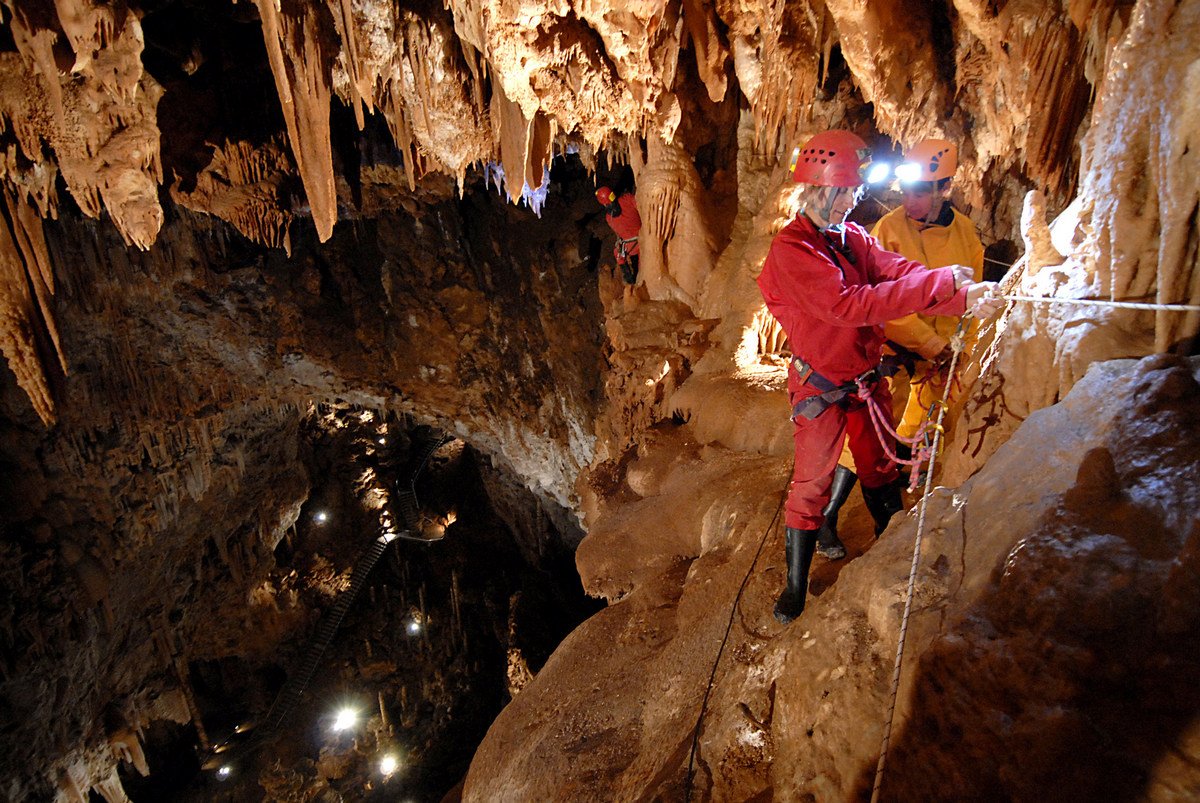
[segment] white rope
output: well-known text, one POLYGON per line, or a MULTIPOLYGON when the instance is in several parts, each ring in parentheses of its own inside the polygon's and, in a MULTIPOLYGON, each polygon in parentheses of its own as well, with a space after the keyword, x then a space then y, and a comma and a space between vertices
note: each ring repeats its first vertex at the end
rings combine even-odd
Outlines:
POLYGON ((1176 304, 1164 304, 1084 299, 1011 295, 1000 295, 995 297, 1008 301, 1013 301, 1037 303, 1053 303, 1086 306, 1097 306, 1160 311, 1200 311, 1200 305, 1176 304))
POLYGON ((943 432, 942 425, 953 383, 954 372, 963 346, 963 338, 957 333, 953 341, 954 349, 947 374, 948 378, 942 401, 938 406, 937 422, 934 428, 934 438, 928 464, 924 490, 920 504, 917 528, 903 614, 897 648, 887 716, 874 781, 871 803, 879 803, 901 675, 902 661, 915 586, 915 578, 920 556, 920 551, 925 522, 927 502, 932 486, 935 462, 943 432))

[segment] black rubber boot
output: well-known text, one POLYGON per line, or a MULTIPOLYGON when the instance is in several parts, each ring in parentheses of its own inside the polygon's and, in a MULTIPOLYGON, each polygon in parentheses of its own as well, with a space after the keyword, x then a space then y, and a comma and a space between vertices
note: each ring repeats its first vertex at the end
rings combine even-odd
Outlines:
POLYGON ((838 465, 835 471, 829 501, 823 510, 825 518, 817 533, 817 544, 816 551, 824 557, 831 560, 837 560, 845 557, 846 550, 837 533, 839 511, 846 501, 857 480, 857 476, 848 468, 838 465))
POLYGON ((885 531, 892 516, 904 510, 901 494, 901 480, 898 478, 889 484, 876 488, 863 487, 862 492, 866 506, 875 522, 875 534, 876 538, 885 531))
POLYGON ((787 583, 774 608, 774 617, 783 624, 788 624, 799 616, 804 609, 808 583, 808 575, 817 540, 817 530, 803 530, 785 527, 785 543, 787 566, 787 583))

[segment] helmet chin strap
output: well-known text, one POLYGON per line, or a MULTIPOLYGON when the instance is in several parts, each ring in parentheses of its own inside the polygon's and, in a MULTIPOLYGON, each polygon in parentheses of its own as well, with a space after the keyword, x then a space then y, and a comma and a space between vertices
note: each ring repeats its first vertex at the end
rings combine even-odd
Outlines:
MULTIPOLYGON (((828 187, 829 193, 827 200, 823 206, 814 210, 821 218, 822 222, 817 225, 817 228, 822 231, 830 227, 834 223, 831 219, 832 210, 836 199, 841 189, 837 187, 828 187)), ((807 205, 803 210, 807 215, 807 205)), ((810 219, 813 217, 809 215, 810 219)))
POLYGON ((832 211, 835 201, 840 194, 841 188, 834 187, 830 189, 828 200, 822 211, 822 216, 825 221, 825 226, 821 228, 826 228, 833 224, 831 217, 832 211))

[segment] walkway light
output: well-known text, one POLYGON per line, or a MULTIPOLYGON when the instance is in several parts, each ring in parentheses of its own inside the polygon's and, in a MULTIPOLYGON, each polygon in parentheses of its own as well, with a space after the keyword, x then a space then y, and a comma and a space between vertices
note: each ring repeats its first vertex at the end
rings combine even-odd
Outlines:
POLYGON ((350 729, 356 724, 358 717, 357 712, 350 708, 344 708, 338 711, 332 726, 332 731, 339 732, 350 729))

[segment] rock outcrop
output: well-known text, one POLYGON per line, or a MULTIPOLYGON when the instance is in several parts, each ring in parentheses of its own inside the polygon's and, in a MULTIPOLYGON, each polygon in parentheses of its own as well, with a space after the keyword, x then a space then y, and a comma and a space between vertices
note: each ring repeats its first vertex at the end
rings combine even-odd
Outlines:
MULTIPOLYGON (((353 511, 350 535, 373 535, 387 507, 382 422, 437 426, 477 457, 476 520, 436 498, 419 528, 483 557, 407 562, 387 577, 325 682, 373 684, 372 714, 358 746, 313 746, 300 733, 276 735, 279 761, 233 781, 239 794, 283 800, 394 798, 410 780, 434 797, 467 772, 462 748, 444 768, 381 779, 370 752, 439 729, 462 695, 480 693, 467 738, 510 696, 458 793, 467 799, 613 798, 844 799, 869 787, 879 743, 914 526, 911 516, 875 543, 856 496, 846 514, 847 563, 818 563, 805 617, 783 630, 769 616, 782 576, 778 508, 792 450, 784 387, 789 346, 763 307, 754 281, 774 235, 798 210, 786 163, 792 147, 827 126, 855 128, 883 154, 930 134, 960 143, 955 199, 990 244, 1028 240, 1028 254, 1003 281, 1010 294, 1198 304, 1196 118, 1200 4, 1193 0, 1053 3, 907 0, 649 4, 261 0, 230 4, 4 0, 11 42, 0 51, 0 185, 0 342, 8 368, 0 378, 0 728, 6 749, 4 794, 35 799, 211 796, 216 767, 200 765, 243 715, 262 715, 362 547, 312 525, 311 505, 331 502, 353 511), (518 554, 536 575, 572 555, 585 591, 610 603, 546 657, 522 640, 538 610, 558 610, 529 577, 508 592, 491 574, 518 554), (600 181, 634 190, 642 219, 640 281, 627 286, 610 262, 612 239, 593 194, 600 181), (436 679, 402 680, 406 641, 363 633, 430 621, 455 623, 418 653, 436 679), (354 476, 316 456, 314 429, 350 438, 354 476), (488 631, 467 660, 465 620, 488 631)), ((1184 797, 1195 790, 1195 630, 1195 368, 1177 357, 1192 350, 1200 316, 1017 303, 984 329, 928 516, 908 658, 885 787, 898 798, 962 795, 1184 797)))

